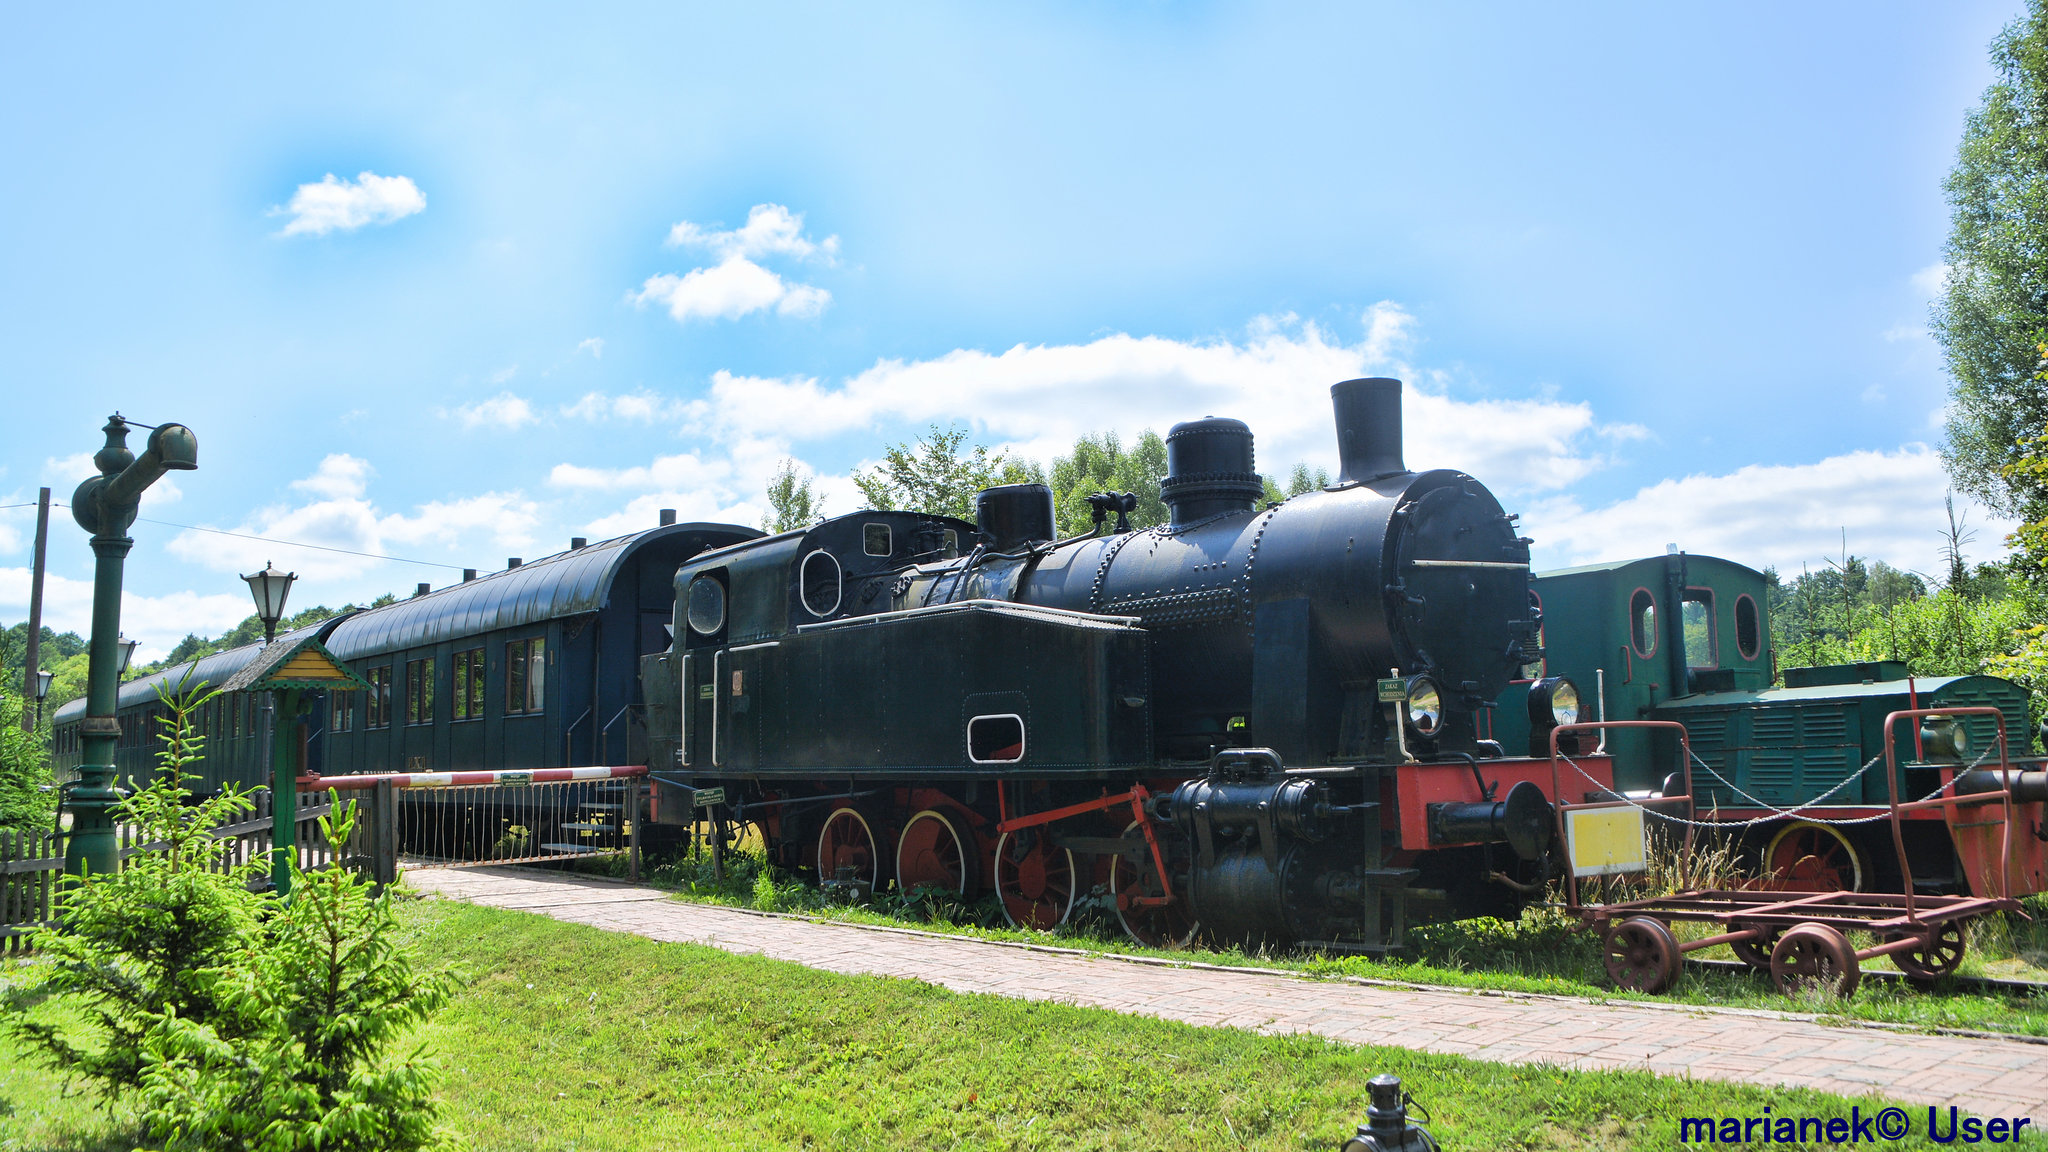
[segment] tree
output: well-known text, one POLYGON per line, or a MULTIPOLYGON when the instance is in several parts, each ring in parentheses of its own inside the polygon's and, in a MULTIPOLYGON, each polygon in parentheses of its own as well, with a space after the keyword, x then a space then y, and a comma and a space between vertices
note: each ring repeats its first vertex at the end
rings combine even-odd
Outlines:
POLYGON ((2027 12, 2005 28, 1990 48, 1997 79, 1967 120, 1956 163, 1944 186, 1952 209, 1945 294, 1934 310, 1932 326, 1954 380, 1944 457, 1958 486, 2000 511, 2034 522, 2048 514, 2048 494, 2036 477, 2016 475, 2011 468, 2048 423, 2048 383, 2040 375, 2042 338, 2048 327, 2048 211, 2048 0, 2030 0, 2027 12))
POLYGON ((0 830, 51 830, 56 798, 48 788, 52 781, 47 756, 47 715, 42 729, 26 733, 20 728, 22 708, 29 706, 18 694, 0 685, 0 830))
POLYGON ((1160 486, 1166 471, 1166 451, 1164 439, 1147 429, 1128 450, 1114 431, 1083 436, 1076 441, 1071 454, 1054 458, 1049 485, 1054 489, 1057 530, 1062 538, 1087 534, 1094 524, 1086 498, 1097 492, 1132 492, 1137 498, 1137 508, 1127 517, 1135 529, 1166 523, 1169 513, 1160 498, 1160 486))
POLYGON ((893 444, 885 450, 884 461, 871 469, 855 473, 853 478, 872 508, 908 510, 975 520, 974 496, 984 488, 1010 483, 1045 482, 1043 469, 1031 461, 1014 461, 982 444, 967 446, 967 430, 957 426, 943 428, 933 423, 928 434, 909 444, 893 444))
POLYGON ((761 529, 771 534, 807 529, 823 520, 824 501, 813 492, 813 477, 806 471, 800 471, 795 460, 784 458, 769 482, 766 492, 771 511, 762 521, 761 529))

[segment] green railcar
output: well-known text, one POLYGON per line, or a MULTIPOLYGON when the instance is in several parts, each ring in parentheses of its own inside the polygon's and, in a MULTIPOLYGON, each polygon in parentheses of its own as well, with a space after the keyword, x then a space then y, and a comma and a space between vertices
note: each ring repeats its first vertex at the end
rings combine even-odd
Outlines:
MULTIPOLYGON (((2006 761, 2038 770, 2023 689, 2009 681, 1989 676, 1913 677, 1903 662, 1879 661, 1833 666, 1779 668, 1771 644, 1764 574, 1725 559, 1673 552, 1664 556, 1539 573, 1531 585, 1542 610, 1546 659, 1500 699, 1494 735, 1512 751, 1528 743, 1525 699, 1536 677, 1567 677, 1579 687, 1584 719, 1678 721, 1686 731, 1690 764, 1669 730, 1615 729, 1604 734, 1617 790, 1669 795, 1690 786, 1700 820, 1724 823, 1758 873, 1792 887, 1896 889, 1904 883, 1888 817, 1890 800, 1914 801, 1938 794, 1960 771, 1999 765, 2002 734, 2006 761), (1902 710, 1996 708, 1997 715, 1964 713, 1930 722, 1940 738, 1922 738, 1922 722, 1897 721, 1892 766, 1885 765, 1885 717, 1902 710)), ((1966 829, 2003 822, 2002 807, 1923 808, 1908 812, 1903 832, 1913 881, 1921 887, 1995 890, 2002 852, 2027 892, 2045 888, 2041 838, 2019 828, 1995 850, 1978 850, 1966 829)), ((2017 805, 2028 831, 2041 827, 2040 803, 2017 805)))

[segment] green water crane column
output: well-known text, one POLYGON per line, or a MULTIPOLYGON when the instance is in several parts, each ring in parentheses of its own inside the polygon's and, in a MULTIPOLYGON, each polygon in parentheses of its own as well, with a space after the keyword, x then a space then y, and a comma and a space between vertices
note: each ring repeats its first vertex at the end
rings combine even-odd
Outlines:
POLYGON ((298 689, 275 689, 267 694, 267 740, 271 751, 273 852, 272 859, 272 880, 279 896, 289 895, 292 865, 296 850, 298 716, 302 695, 298 689))
POLYGON ((110 873, 118 869, 118 845, 111 810, 125 795, 117 786, 115 757, 120 735, 117 707, 121 662, 117 651, 124 562, 134 542, 126 533, 136 518, 142 493, 167 471, 196 469, 196 438, 184 425, 164 424, 151 431, 144 454, 139 459, 125 446, 130 425, 116 412, 103 429, 107 442, 92 460, 102 475, 85 480, 71 500, 73 517, 90 534, 96 561, 86 716, 82 724, 81 763, 77 781, 65 791, 65 805, 72 817, 65 849, 66 874, 110 873))

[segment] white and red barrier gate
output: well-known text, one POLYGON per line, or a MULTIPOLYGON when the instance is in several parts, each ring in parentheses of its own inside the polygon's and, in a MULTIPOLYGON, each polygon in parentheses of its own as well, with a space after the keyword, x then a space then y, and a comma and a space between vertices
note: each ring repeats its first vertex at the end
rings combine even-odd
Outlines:
POLYGON ((400 861, 410 868, 526 863, 590 856, 625 856, 632 877, 639 873, 639 832, 644 810, 646 765, 395 773, 299 778, 302 794, 339 790, 344 800, 357 797, 363 801, 355 841, 359 854, 370 857, 377 880, 394 881, 400 861))

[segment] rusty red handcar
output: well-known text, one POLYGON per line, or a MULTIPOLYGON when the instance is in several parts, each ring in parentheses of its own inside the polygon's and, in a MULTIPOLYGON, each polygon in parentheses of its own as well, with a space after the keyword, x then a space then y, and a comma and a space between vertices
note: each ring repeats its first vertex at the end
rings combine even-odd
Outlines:
POLYGON ((1769 971, 1776 987, 1788 994, 1816 987, 1845 998, 1857 990, 1863 962, 1886 955, 1911 980, 1924 983, 1955 971, 1964 959, 1969 921, 1994 913, 2020 911, 2013 865, 2017 773, 2008 754, 2004 716, 1994 707, 1909 709, 1889 713, 1884 724, 1884 754, 1889 796, 1888 813, 1903 883, 1898 893, 1705 888, 1616 903, 1585 904, 1580 900, 1580 876, 1606 874, 1596 866, 1582 870, 1572 847, 1574 813, 1621 812, 1684 824, 1688 852, 1696 829, 1714 824, 1697 820, 1692 807, 1691 753, 1684 726, 1674 721, 1605 721, 1560 726, 1551 736, 1551 760, 1559 836, 1566 849, 1566 911, 1602 937, 1606 970, 1619 988, 1654 993, 1670 988, 1681 972, 1684 954, 1726 944, 1743 963, 1769 971), (1560 765, 1569 761, 1558 741, 1574 732, 1616 728, 1675 729, 1684 766, 1685 793, 1636 799, 1613 796, 1566 802, 1560 765), (2002 805, 2003 833, 1993 895, 1932 895, 1916 893, 1900 822, 1907 813, 1924 808, 1980 808, 2002 805), (1998 765, 1986 790, 1961 793, 1956 787, 1963 766, 1943 767, 1940 787, 1926 799, 1900 801, 1894 727, 1901 721, 1971 714, 1994 716, 1998 724, 1998 765), (1710 924, 1719 930, 1697 939, 1679 940, 1670 925, 1682 922, 1710 924), (1867 934, 1876 941, 1859 949, 1850 938, 1851 932, 1867 934), (1679 817, 1658 810, 1682 807, 1679 817))

